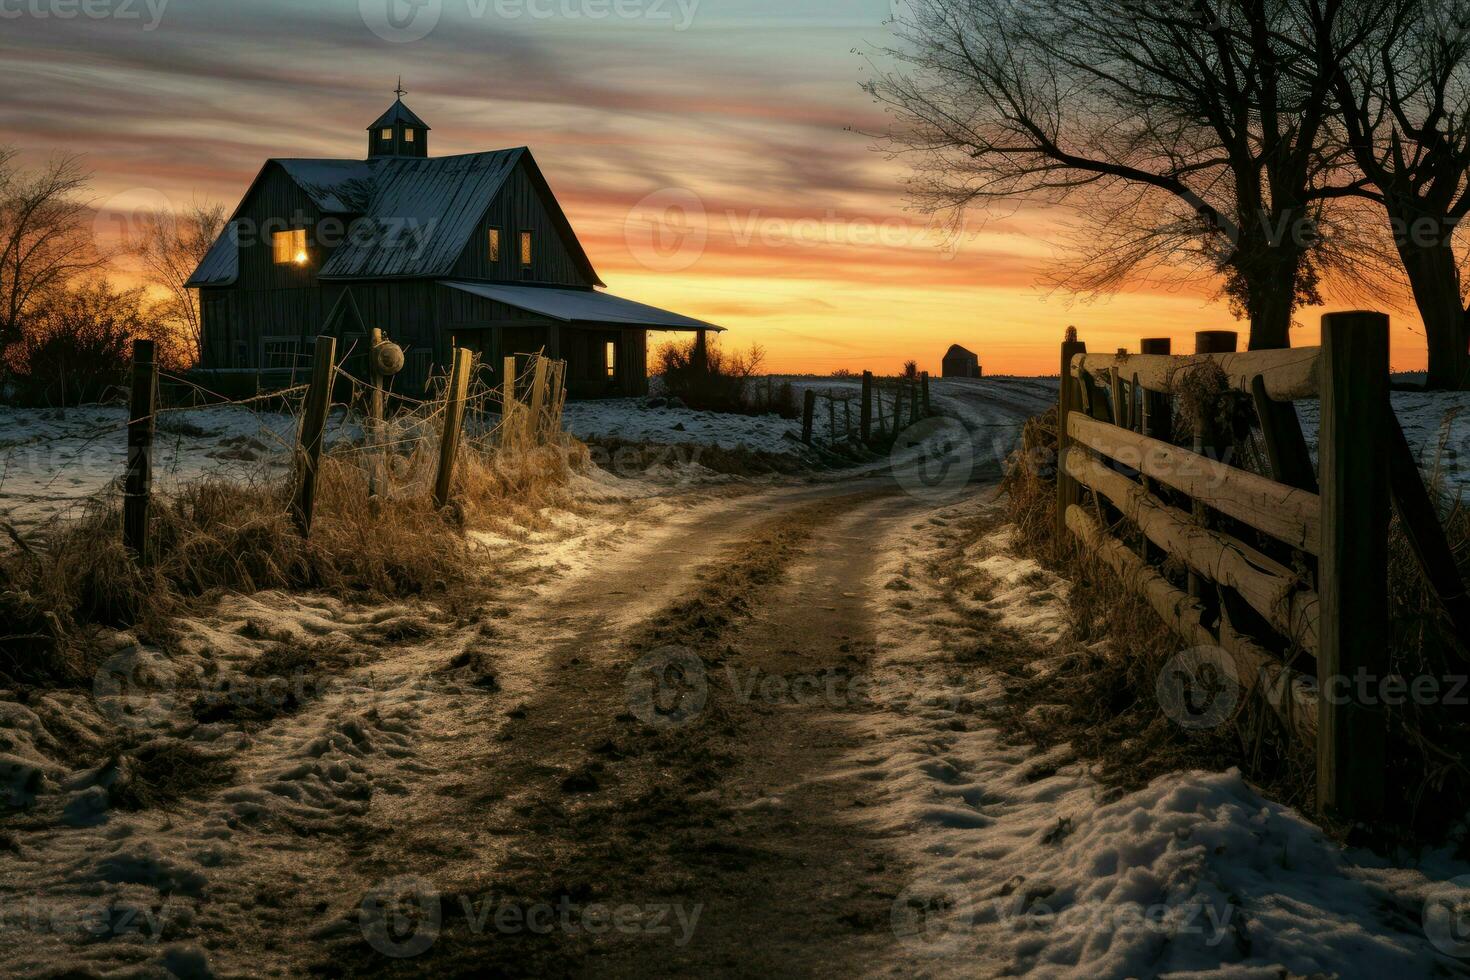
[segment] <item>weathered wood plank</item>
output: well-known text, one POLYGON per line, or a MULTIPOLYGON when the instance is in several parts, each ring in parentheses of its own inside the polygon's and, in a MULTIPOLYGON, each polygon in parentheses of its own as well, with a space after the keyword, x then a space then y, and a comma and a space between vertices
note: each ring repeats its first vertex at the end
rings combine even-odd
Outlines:
POLYGON ((1065 463, 1071 444, 1069 421, 1074 415, 1080 416, 1081 399, 1080 382, 1072 376, 1071 365, 1074 359, 1086 352, 1085 343, 1078 341, 1064 341, 1061 346, 1061 365, 1057 421, 1057 495, 1054 542, 1058 551, 1064 551, 1068 540, 1066 521, 1066 513, 1069 507, 1080 502, 1080 487, 1066 472, 1065 463))
POLYGON ((324 335, 317 337, 313 356, 311 380, 300 427, 296 457, 295 490, 291 510, 294 525, 303 536, 309 536, 313 517, 316 488, 335 371, 336 337, 324 335))
POLYGON ((464 418, 468 396, 472 351, 455 347, 450 375, 446 389, 446 401, 444 409, 444 418, 434 491, 435 507, 442 508, 448 505, 452 491, 454 470, 462 435, 464 418))
POLYGON ((1321 634, 1317 661, 1319 689, 1323 692, 1317 759, 1317 804, 1323 811, 1352 821, 1372 821, 1384 810, 1387 727, 1382 705, 1370 704, 1363 677, 1380 682, 1388 675, 1387 544, 1389 518, 1388 435, 1388 316, 1369 312, 1325 315, 1322 326, 1321 417, 1319 467, 1322 537, 1320 555, 1321 634))
POLYGON ((1388 460, 1390 485, 1394 507, 1428 581, 1436 593, 1462 641, 1470 644, 1470 599, 1442 525, 1401 427, 1388 408, 1387 423, 1390 454, 1388 460))
POLYGON ((123 533, 124 546, 140 561, 146 561, 152 482, 152 455, 156 424, 158 384, 158 368, 154 340, 139 339, 133 342, 133 353, 129 420, 127 428, 127 455, 125 463, 123 533))
POLYGON ((1105 456, 1115 460, 1286 543, 1316 555, 1320 550, 1322 507, 1317 496, 1201 456, 1183 448, 1093 420, 1075 411, 1067 420, 1070 438, 1105 456))
POLYGON ((1144 354, 1121 356, 1109 354, 1089 354, 1071 367, 1074 374, 1082 369, 1096 374, 1118 368, 1126 375, 1137 374, 1141 385, 1148 390, 1163 393, 1177 393, 1177 385, 1191 368, 1205 361, 1214 361, 1224 372, 1232 389, 1251 394, 1254 377, 1262 376, 1268 396, 1279 401, 1314 398, 1318 391, 1317 375, 1320 356, 1320 348, 1295 348, 1220 354, 1202 354, 1179 356, 1144 354))
POLYGON ((1271 399, 1267 393, 1264 380, 1259 376, 1252 381, 1252 393, 1273 475, 1278 482, 1314 493, 1318 492, 1318 485, 1308 447, 1294 405, 1271 399))
POLYGON ((1304 650, 1315 653, 1318 642, 1319 599, 1313 591, 1304 587, 1296 573, 1241 541, 1222 532, 1192 523, 1186 515, 1149 494, 1143 487, 1090 456, 1074 450, 1066 463, 1069 475, 1106 497, 1153 542, 1207 580, 1232 588, 1278 631, 1299 644, 1304 650))
POLYGON ((1317 739, 1318 704, 1309 682, 1262 648, 1225 625, 1218 636, 1203 625, 1206 609, 1195 599, 1171 583, 1107 531, 1080 506, 1072 506, 1065 516, 1066 524, 1090 550, 1111 567, 1125 585, 1142 595, 1162 621, 1194 647, 1216 647, 1230 656, 1238 682, 1246 692, 1259 693, 1287 727, 1304 745, 1311 746, 1317 739))

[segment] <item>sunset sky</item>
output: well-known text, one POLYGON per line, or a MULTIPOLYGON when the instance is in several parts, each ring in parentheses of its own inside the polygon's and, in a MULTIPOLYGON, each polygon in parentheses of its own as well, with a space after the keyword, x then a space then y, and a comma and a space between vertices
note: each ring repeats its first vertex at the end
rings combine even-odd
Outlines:
MULTIPOLYGON (((0 144, 16 145, 34 163, 54 152, 84 152, 94 175, 101 233, 112 238, 136 210, 218 200, 232 209, 266 157, 362 157, 367 126, 389 103, 401 73, 410 106, 430 124, 433 155, 529 145, 612 292, 729 326, 728 344, 765 346, 768 366, 777 371, 893 370, 911 356, 936 374, 944 348, 958 342, 978 352, 987 373, 1056 373, 1060 334, 1072 323, 1095 351, 1135 346, 1142 336, 1174 336, 1176 351, 1189 349, 1193 331, 1238 326, 1205 285, 1193 292, 1133 291, 1100 303, 1079 304, 1040 286, 1067 214, 1022 211, 997 220, 974 214, 952 248, 924 216, 905 210, 906 163, 877 153, 869 135, 887 122, 858 84, 869 74, 864 55, 892 41, 889 0, 103 0, 0 0, 0 144)), ((1394 310, 1394 368, 1422 369, 1425 349, 1417 317, 1394 310)), ((1295 343, 1314 344, 1319 311, 1304 311, 1295 343)))

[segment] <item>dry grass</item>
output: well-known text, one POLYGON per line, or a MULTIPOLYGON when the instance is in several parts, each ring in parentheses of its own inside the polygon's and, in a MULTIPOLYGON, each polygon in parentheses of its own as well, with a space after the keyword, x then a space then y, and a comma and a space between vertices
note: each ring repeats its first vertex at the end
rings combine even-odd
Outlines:
POLYGON ((0 553, 0 684, 89 685, 100 655, 97 628, 129 628, 152 642, 167 643, 171 618, 225 592, 248 593, 266 589, 314 590, 361 602, 442 592, 494 573, 473 555, 464 530, 492 521, 535 520, 541 510, 566 501, 566 484, 574 471, 589 464, 585 447, 555 430, 501 452, 499 427, 483 427, 461 446, 450 505, 436 511, 430 490, 437 461, 439 406, 432 404, 394 423, 387 493, 369 495, 369 458, 362 445, 341 445, 322 458, 311 537, 303 539, 288 517, 291 477, 244 483, 206 479, 154 498, 147 561, 137 562, 121 542, 122 503, 116 494, 97 499, 79 520, 52 525, 44 534, 0 553))
MULTIPOLYGON (((1029 421, 1022 450, 1003 482, 1019 548, 1072 581, 1070 649, 1058 653, 1061 672, 1033 681, 1021 672, 1010 686, 1015 724, 1026 736, 1046 744, 1066 741, 1098 762, 1101 777, 1129 789, 1165 772, 1191 768, 1221 769, 1235 765, 1279 800, 1306 808, 1313 804, 1314 760, 1310 751, 1287 736, 1275 715, 1259 701, 1245 701, 1230 725, 1204 732, 1191 732, 1168 721, 1157 704, 1154 687, 1164 663, 1184 646, 1136 593, 1123 587, 1111 570, 1055 536, 1055 410, 1029 421), (1064 708, 1041 724, 1025 713, 1032 704, 1061 699, 1064 708)), ((1470 805, 1470 775, 1463 749, 1470 731, 1470 707, 1443 704, 1390 706, 1389 798, 1409 805, 1395 808, 1398 839, 1439 839, 1470 805)), ((1422 574, 1409 542, 1395 518, 1390 531, 1390 606, 1393 672, 1405 678, 1465 676, 1467 653, 1422 574)), ((1463 577, 1470 576, 1470 515, 1459 505, 1446 508, 1445 525, 1463 577)), ((1315 669, 1309 660, 1295 665, 1309 674, 1315 669)), ((1249 454, 1234 461, 1250 465, 1249 454)))

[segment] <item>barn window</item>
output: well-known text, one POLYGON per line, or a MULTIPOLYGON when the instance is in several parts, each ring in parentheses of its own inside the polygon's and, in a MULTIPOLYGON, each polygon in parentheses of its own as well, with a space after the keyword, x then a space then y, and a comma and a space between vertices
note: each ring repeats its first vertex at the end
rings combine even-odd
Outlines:
POLYGON ((605 359, 606 373, 608 378, 616 378, 617 353, 617 343, 609 340, 605 345, 605 359))
POLYGON ((413 143, 415 139, 415 130, 406 127, 403 133, 403 138, 405 143, 413 143))
POLYGON ((528 231, 522 231, 520 238, 520 258, 522 266, 528 266, 532 265, 533 259, 533 249, 532 232, 528 231))
POLYGON ((274 262, 278 265, 294 264, 303 265, 309 260, 305 228, 273 233, 273 242, 274 262))
POLYGON ((498 263, 501 259, 501 228, 493 227, 489 229, 488 238, 488 258, 490 263, 498 263))
POLYGON ((392 128, 385 128, 381 130, 380 135, 381 139, 388 142, 392 141, 394 137, 394 132, 392 128))
POLYGON ((267 336, 262 338, 262 352, 261 367, 266 370, 279 369, 289 370, 300 365, 303 361, 300 348, 300 341, 298 337, 267 336))

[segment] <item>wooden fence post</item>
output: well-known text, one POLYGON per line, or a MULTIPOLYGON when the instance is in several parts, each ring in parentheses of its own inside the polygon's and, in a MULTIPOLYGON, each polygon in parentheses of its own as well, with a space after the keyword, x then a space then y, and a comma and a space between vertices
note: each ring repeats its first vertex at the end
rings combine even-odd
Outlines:
POLYGON ((910 418, 911 424, 918 421, 920 417, 919 412, 920 405, 919 390, 917 379, 910 379, 907 383, 910 399, 910 418))
POLYGON ((330 408, 335 369, 336 337, 319 335, 315 341, 311 377, 299 433, 296 457, 295 491, 291 508, 292 519, 298 531, 307 538, 310 534, 326 424, 330 408))
POLYGON ((126 548, 141 562, 146 560, 151 490, 152 448, 156 426, 158 368, 154 340, 134 340, 124 491, 123 541, 126 548))
POLYGON ((1071 413, 1080 409, 1080 385, 1071 375, 1071 362, 1075 354, 1086 353, 1086 344, 1079 341, 1064 341, 1061 346, 1061 365, 1057 420, 1057 494, 1055 543, 1059 553, 1063 552, 1070 532, 1066 523, 1067 508, 1081 501, 1081 488, 1075 479, 1067 474, 1066 457, 1070 449, 1071 439, 1068 433, 1068 418, 1071 413))
POLYGON ((929 376, 928 372, 921 372, 922 400, 922 408, 926 418, 931 415, 929 376))
POLYGON ((860 437, 863 443, 867 444, 871 440, 873 414, 872 410, 873 378, 872 372, 865 370, 862 375, 861 403, 860 408, 860 437))
POLYGON ((548 360, 543 356, 538 356, 534 370, 528 417, 525 430, 528 444, 536 446, 541 425, 542 415, 546 404, 548 360))
POLYGON ((503 358, 503 368, 504 376, 502 394, 502 428, 514 424, 512 420, 516 412, 517 401, 516 382, 516 358, 512 355, 503 358))
POLYGON ((813 418, 815 405, 815 393, 812 389, 808 389, 804 392, 803 407, 802 441, 809 446, 812 442, 813 418))
POLYGON ((369 394, 367 438, 368 454, 369 496, 377 496, 380 492, 381 472, 387 460, 379 454, 385 441, 382 437, 384 409, 383 387, 385 379, 378 370, 377 349, 384 339, 381 328, 372 328, 370 335, 367 361, 369 366, 369 380, 371 387, 369 394))
MULTIPOLYGON (((1204 406, 1196 406, 1204 415, 1194 420, 1192 446, 1194 452, 1221 462, 1223 442, 1229 434, 1219 432, 1212 413, 1204 406)), ((1195 354, 1235 353, 1238 347, 1238 334, 1234 331, 1198 331, 1195 336, 1195 354)), ((1190 595, 1200 600, 1205 607, 1213 611, 1218 604, 1215 592, 1204 578, 1191 571, 1188 575, 1188 590, 1190 595)), ((1197 523, 1209 525, 1208 507, 1196 499, 1191 506, 1197 523)), ((1228 394, 1221 397, 1234 397, 1228 394)))
MULTIPOLYGON (((1132 429, 1132 420, 1129 412, 1131 399, 1125 398, 1125 383, 1119 368, 1115 367, 1110 371, 1110 393, 1114 423, 1120 427, 1127 429, 1132 429)), ((1119 356, 1126 356, 1128 352, 1126 347, 1116 349, 1119 356)))
POLYGON ((446 403, 444 413, 444 420, 434 493, 435 506, 442 509, 449 503, 455 464, 461 438, 468 391, 472 354, 468 349, 455 348, 449 381, 446 387, 446 403))
POLYGON ((1319 480, 1321 487, 1321 544, 1319 566, 1320 625, 1318 658, 1319 730, 1317 753, 1317 801, 1321 810, 1352 821, 1372 820, 1383 812, 1385 787, 1386 719, 1381 704, 1364 703, 1373 697, 1359 681, 1366 676, 1370 690, 1378 690, 1388 672, 1387 541, 1389 520, 1388 361, 1389 318, 1384 314, 1356 312, 1325 315, 1323 319, 1320 394, 1319 480))
POLYGON ((829 406, 829 437, 831 442, 835 444, 837 440, 836 433, 836 420, 835 399, 829 395, 827 399, 829 406))
MULTIPOLYGON (((1170 395, 1146 390, 1141 391, 1139 406, 1140 418, 1135 420, 1137 429, 1141 434, 1166 442, 1172 439, 1172 403, 1170 395)), ((1140 354, 1171 355, 1171 338, 1146 338, 1140 340, 1140 354)), ((1145 537, 1142 543, 1141 554, 1144 560, 1148 561, 1154 553, 1154 547, 1145 537)), ((1145 475, 1141 481, 1148 492, 1157 494, 1158 488, 1155 482, 1145 475)), ((1137 375, 1133 381, 1137 388, 1137 375)))
MULTIPOLYGON (((1169 395, 1145 390, 1142 397, 1143 426, 1142 431, 1144 435, 1167 442, 1172 440, 1172 403, 1169 395)), ((1171 340, 1167 338, 1150 338, 1139 341, 1141 354, 1166 355, 1171 354, 1171 340)))

